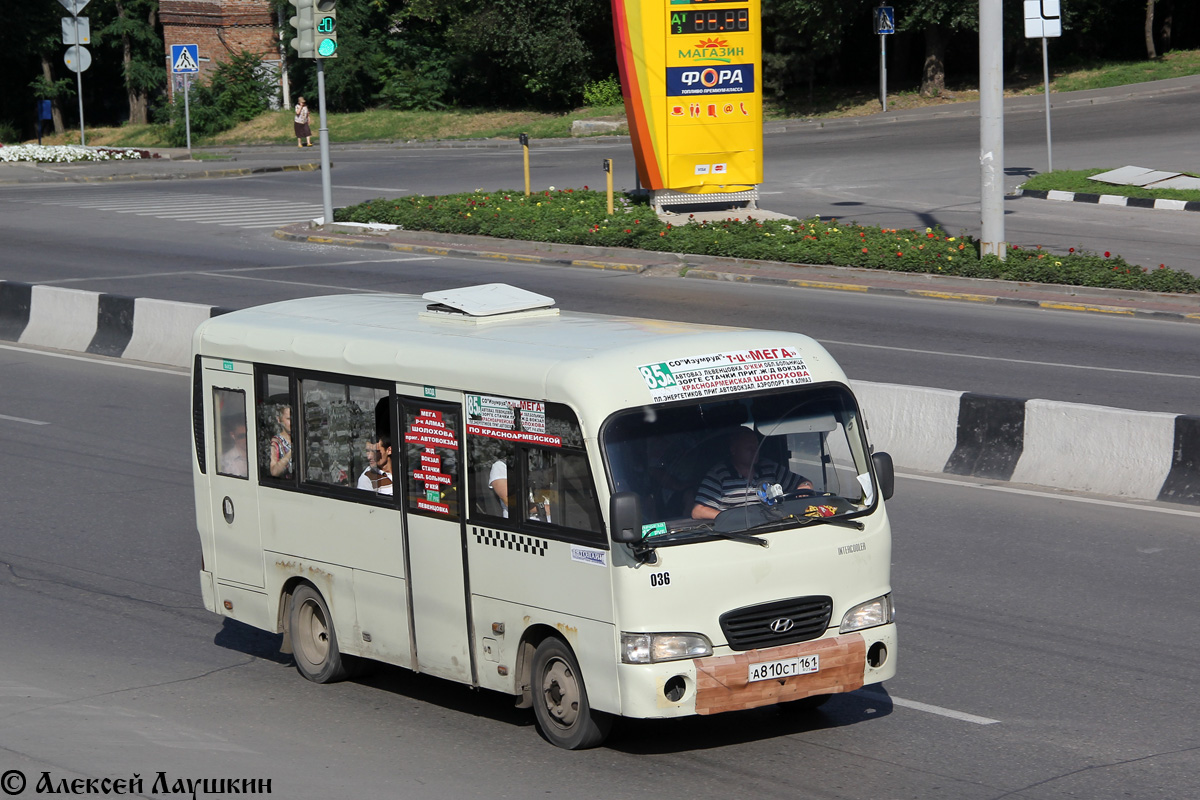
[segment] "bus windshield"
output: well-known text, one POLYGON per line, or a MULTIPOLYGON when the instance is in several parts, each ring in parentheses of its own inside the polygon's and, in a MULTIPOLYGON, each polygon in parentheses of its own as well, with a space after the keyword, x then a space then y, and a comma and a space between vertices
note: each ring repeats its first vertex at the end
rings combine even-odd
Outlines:
POLYGON ((615 414, 604 427, 601 437, 613 491, 639 494, 643 517, 643 541, 652 546, 712 539, 716 535, 764 544, 756 534, 820 523, 862 526, 852 518, 872 507, 879 493, 873 481, 860 415, 849 390, 838 384, 664 406, 644 406, 615 414))

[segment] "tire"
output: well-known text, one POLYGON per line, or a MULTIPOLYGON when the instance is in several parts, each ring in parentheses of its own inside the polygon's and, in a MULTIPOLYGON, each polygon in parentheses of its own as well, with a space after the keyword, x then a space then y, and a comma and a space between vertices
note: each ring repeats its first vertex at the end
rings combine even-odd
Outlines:
POLYGON ((611 728, 611 718, 590 708, 584 683, 577 661, 569 647, 560 639, 551 637, 544 640, 537 648, 533 657, 531 681, 535 716, 541 733, 551 744, 569 750, 592 748, 601 744, 611 728))
POLYGON ((301 585, 293 592, 289 616, 289 630, 296 666, 302 677, 317 683, 328 683, 343 680, 351 675, 346 660, 340 652, 328 607, 319 593, 310 585, 301 585))

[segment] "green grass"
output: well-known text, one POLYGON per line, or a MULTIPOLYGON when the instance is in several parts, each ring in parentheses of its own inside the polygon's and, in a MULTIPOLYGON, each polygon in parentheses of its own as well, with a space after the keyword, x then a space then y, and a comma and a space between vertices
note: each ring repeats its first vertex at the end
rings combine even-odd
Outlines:
POLYGON ((1200 190, 1154 189, 1131 186, 1120 186, 1087 179, 1116 167, 1080 170, 1059 170, 1035 176, 1022 185, 1021 189, 1044 191, 1054 190, 1080 193, 1105 194, 1138 198, 1161 199, 1169 199, 1185 201, 1200 201, 1200 190))
POLYGON ((994 256, 981 256, 979 241, 967 236, 948 236, 941 228, 888 229, 822 219, 758 221, 750 211, 720 222, 690 222, 680 226, 660 221, 645 201, 621 194, 619 211, 609 217, 603 192, 580 190, 541 191, 527 198, 518 190, 380 199, 337 211, 336 221, 392 224, 407 229, 567 244, 604 246, 804 264, 831 265, 954 276, 1166 292, 1200 293, 1200 278, 1163 266, 1153 270, 1126 263, 1121 257, 1081 252, 1056 254, 1040 249, 1013 248, 1003 262, 994 256))
POLYGON ((1200 73, 1200 51, 1178 51, 1168 53, 1158 59, 1131 63, 1127 62, 1100 62, 1084 65, 1063 74, 1052 77, 1052 92, 1064 92, 1106 88, 1186 76, 1200 73))

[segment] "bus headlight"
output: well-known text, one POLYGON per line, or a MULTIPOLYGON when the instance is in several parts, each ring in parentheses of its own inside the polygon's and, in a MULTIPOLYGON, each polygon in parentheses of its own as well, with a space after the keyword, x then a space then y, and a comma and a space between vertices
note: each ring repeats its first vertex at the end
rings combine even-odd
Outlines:
POLYGON ((889 594, 871 600, 856 606, 847 611, 843 617, 839 629, 839 633, 846 633, 888 624, 894 621, 895 611, 891 596, 889 594))
POLYGON ((708 656, 712 655, 712 645, 706 637, 698 634, 676 633, 637 633, 621 632, 621 658, 623 663, 636 664, 646 664, 708 656))

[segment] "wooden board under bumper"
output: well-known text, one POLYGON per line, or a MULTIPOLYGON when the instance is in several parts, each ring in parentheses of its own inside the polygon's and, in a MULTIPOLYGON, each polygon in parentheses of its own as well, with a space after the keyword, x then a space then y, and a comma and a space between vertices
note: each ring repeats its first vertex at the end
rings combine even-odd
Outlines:
POLYGON ((735 655, 694 659, 697 671, 696 713, 704 715, 740 710, 805 698, 814 695, 847 692, 860 688, 863 684, 866 650, 865 640, 859 632, 836 637, 766 649, 746 651, 735 655), (818 673, 752 682, 747 681, 750 664, 813 654, 820 655, 820 669, 818 673))

